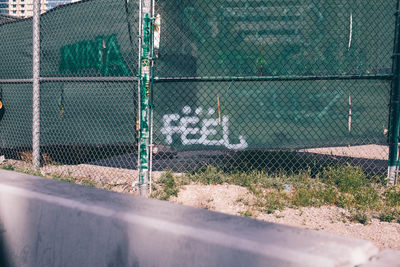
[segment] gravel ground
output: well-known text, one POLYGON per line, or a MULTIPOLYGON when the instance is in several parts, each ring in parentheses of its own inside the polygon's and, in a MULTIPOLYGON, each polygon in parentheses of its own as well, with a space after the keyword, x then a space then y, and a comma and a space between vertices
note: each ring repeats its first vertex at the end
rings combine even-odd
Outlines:
MULTIPOLYGON (((381 249, 387 248, 400 249, 400 223, 393 223, 381 222, 374 218, 368 225, 348 221, 349 214, 346 210, 337 207, 325 206, 318 208, 313 207, 297 209, 287 209, 270 214, 260 213, 256 211, 250 210, 252 217, 260 220, 315 230, 328 232, 334 234, 368 240, 381 249)), ((201 185, 194 184, 184 186, 179 193, 178 197, 171 198, 171 201, 185 205, 203 208, 233 215, 244 215, 249 211, 246 202, 251 201, 252 197, 246 188, 234 185, 201 185)))
MULTIPOLYGON (((345 210, 335 207, 288 209, 270 214, 265 214, 249 209, 247 203, 252 201, 253 197, 246 188, 234 185, 203 185, 191 184, 183 187, 180 191, 178 197, 171 199, 171 201, 185 205, 208 209, 233 215, 243 215, 266 221, 333 233, 340 235, 370 240, 381 249, 385 248, 400 249, 400 224, 383 222, 374 219, 367 225, 348 221, 349 214, 345 210)), ((50 165, 42 167, 40 171, 43 176, 56 176, 72 178, 77 183, 84 184, 84 180, 93 182, 97 186, 118 192, 138 194, 132 189, 132 185, 137 179, 137 170, 132 169, 100 166, 85 164, 77 165, 50 165)), ((382 160, 387 160, 388 146, 370 145, 366 146, 338 147, 309 149, 298 152, 315 153, 319 154, 382 160)), ((4 166, 11 165, 17 169, 31 169, 31 164, 22 161, 12 160, 6 160, 0 165, 4 166)), ((159 179, 162 172, 157 171, 153 173, 153 180, 159 179)))

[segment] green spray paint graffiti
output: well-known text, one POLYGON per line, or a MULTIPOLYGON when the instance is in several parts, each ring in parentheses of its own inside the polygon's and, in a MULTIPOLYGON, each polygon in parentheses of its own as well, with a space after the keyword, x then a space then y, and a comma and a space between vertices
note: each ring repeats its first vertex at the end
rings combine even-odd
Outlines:
POLYGON ((131 76, 131 72, 124 60, 121 54, 116 34, 108 36, 99 36, 92 40, 85 40, 72 44, 65 45, 60 48, 60 57, 59 72, 64 74, 67 73, 75 74, 80 73, 94 72, 103 76, 131 76))

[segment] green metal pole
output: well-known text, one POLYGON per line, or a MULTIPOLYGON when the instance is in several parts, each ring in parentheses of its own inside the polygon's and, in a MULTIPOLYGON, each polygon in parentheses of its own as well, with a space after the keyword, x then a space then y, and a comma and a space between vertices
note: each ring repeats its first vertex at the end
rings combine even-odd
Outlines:
POLYGON ((153 32, 152 21, 152 0, 141 0, 141 16, 142 20, 141 35, 141 44, 139 53, 141 55, 139 67, 139 78, 138 82, 139 98, 139 125, 138 148, 138 167, 139 191, 141 196, 146 196, 150 178, 150 147, 150 133, 151 105, 150 101, 152 81, 152 68, 153 64, 151 55, 153 42, 152 41, 153 32))
POLYGON ((388 184, 393 186, 396 182, 396 167, 398 156, 399 129, 400 117, 400 77, 399 73, 400 69, 400 24, 399 2, 398 0, 396 11, 396 18, 395 37, 394 44, 393 67, 393 77, 391 95, 390 107, 389 128, 389 150, 388 173, 388 184))

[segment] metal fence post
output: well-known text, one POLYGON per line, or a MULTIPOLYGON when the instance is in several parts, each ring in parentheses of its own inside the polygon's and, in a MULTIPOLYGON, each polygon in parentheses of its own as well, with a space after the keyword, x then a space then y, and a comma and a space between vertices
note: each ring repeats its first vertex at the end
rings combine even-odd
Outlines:
POLYGON ((391 94, 390 106, 389 129, 389 151, 388 174, 388 181, 389 185, 394 185, 396 182, 396 169, 398 154, 399 131, 400 115, 400 74, 399 75, 400 67, 400 16, 399 9, 400 1, 397 1, 396 14, 395 12, 396 18, 395 35, 394 42, 393 65, 392 69, 393 75, 391 94))
POLYGON ((32 155, 33 167, 37 170, 40 166, 40 86, 39 82, 40 72, 40 4, 41 0, 34 0, 33 3, 33 61, 33 100, 32 104, 33 108, 33 113, 32 136, 32 155))
POLYGON ((150 99, 152 87, 152 66, 153 68, 152 49, 153 45, 152 36, 153 29, 152 24, 153 16, 152 7, 153 5, 152 0, 141 0, 140 11, 141 26, 140 29, 140 42, 139 51, 140 55, 139 68, 138 91, 139 101, 139 126, 138 149, 138 169, 139 187, 140 195, 143 196, 147 195, 147 189, 149 185, 150 179, 151 137, 150 129, 151 111, 151 106, 150 99))

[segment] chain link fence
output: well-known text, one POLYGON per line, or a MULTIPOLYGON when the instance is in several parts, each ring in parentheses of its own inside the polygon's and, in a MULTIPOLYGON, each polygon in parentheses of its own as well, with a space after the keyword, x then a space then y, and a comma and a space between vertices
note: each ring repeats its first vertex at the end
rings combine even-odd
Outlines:
MULTIPOLYGON (((155 50, 153 86, 151 94, 152 120, 152 171, 188 172, 211 164, 228 171, 234 170, 297 171, 311 168, 316 170, 332 164, 361 165, 367 172, 383 174, 387 172, 389 147, 388 142, 390 98, 393 78, 393 55, 395 39, 397 1, 345 0, 326 1, 320 0, 233 1, 229 0, 177 1, 155 0, 153 16, 160 14, 160 48, 155 50)), ((140 2, 131 0, 89 0, 57 6, 40 16, 40 143, 42 174, 79 177, 101 184, 123 185, 126 190, 137 179, 139 115, 138 75, 140 2)), ((19 19, 6 17, 0 21, 0 97, 2 102, 0 128, 1 152, 7 157, 32 162, 32 18, 19 19)))
POLYGON ((388 108, 390 96, 395 21, 396 1, 377 2, 372 1, 244 1, 209 0, 205 1, 183 1, 177 5, 172 1, 156 1, 157 11, 162 17, 162 31, 159 57, 156 61, 156 83, 154 89, 155 143, 165 146, 175 152, 176 164, 169 159, 153 166, 163 169, 166 161, 178 171, 196 168, 204 164, 213 164, 239 170, 258 169, 277 170, 282 169, 290 171, 304 169, 310 166, 331 164, 336 162, 360 165, 372 172, 386 173, 388 152, 386 132, 388 128, 388 108))

